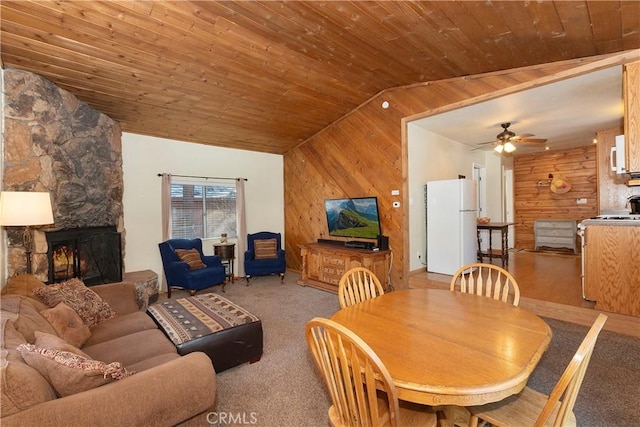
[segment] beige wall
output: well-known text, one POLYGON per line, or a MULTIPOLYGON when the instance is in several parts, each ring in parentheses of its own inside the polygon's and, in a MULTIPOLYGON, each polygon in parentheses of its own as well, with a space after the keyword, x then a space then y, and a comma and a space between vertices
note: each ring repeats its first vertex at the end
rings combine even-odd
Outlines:
MULTIPOLYGON (((126 236, 125 272, 151 269, 161 277, 162 265, 157 244, 161 241, 161 178, 156 175, 163 172, 179 175, 222 177, 243 177, 248 179, 245 185, 247 218, 247 231, 251 233, 266 230, 284 233, 283 170, 282 156, 247 151, 213 147, 127 133, 123 133, 122 140, 125 190, 124 195, 124 217, 126 236)), ((212 242, 205 242, 204 253, 212 254, 212 242)))

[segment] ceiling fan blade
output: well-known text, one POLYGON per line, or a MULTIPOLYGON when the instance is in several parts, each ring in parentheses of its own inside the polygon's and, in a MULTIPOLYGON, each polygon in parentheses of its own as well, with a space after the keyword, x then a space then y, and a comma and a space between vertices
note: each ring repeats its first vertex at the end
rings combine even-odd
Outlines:
POLYGON ((546 139, 525 138, 521 138, 523 139, 518 139, 514 142, 521 143, 544 143, 548 140, 546 139))
POLYGON ((493 147, 489 147, 485 144, 483 144, 481 145, 471 149, 470 151, 489 150, 487 149, 491 148, 493 147))

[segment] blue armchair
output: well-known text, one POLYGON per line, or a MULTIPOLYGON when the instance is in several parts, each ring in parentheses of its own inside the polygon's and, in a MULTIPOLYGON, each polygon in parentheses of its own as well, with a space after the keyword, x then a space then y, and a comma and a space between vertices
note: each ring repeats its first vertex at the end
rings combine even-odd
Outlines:
POLYGON ((284 275, 286 270, 285 252, 281 247, 281 233, 260 232, 253 234, 247 234, 247 247, 244 260, 245 275, 248 286, 249 282, 249 278, 254 275, 264 275, 279 274, 281 278, 281 283, 284 279, 284 275))
POLYGON ((222 283, 222 289, 223 293, 226 282, 226 271, 219 257, 214 255, 209 256, 205 256, 202 251, 202 240, 198 238, 196 239, 171 239, 159 244, 159 248, 163 264, 164 271, 167 282, 167 287, 168 297, 171 298, 171 291, 172 287, 188 289, 191 295, 194 296, 196 291, 222 283), (178 249, 197 249, 201 260, 205 267, 197 269, 190 269, 189 264, 181 260, 175 251, 178 249))

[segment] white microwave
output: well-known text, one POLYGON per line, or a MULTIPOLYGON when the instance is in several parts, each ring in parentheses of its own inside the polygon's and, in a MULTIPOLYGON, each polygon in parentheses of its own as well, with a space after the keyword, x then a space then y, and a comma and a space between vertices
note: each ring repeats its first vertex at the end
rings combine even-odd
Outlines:
POLYGON ((610 162, 611 170, 616 172, 618 174, 626 174, 627 172, 625 164, 625 140, 624 135, 617 135, 615 138, 615 146, 611 148, 610 158, 610 162))

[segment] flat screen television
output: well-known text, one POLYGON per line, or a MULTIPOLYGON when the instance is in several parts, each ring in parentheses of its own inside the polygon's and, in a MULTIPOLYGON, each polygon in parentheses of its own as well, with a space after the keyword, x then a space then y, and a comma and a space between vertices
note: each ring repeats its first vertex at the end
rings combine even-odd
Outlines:
POLYGON ((325 200, 325 208, 329 232, 329 236, 338 237, 376 239, 381 233, 380 221, 378 212, 377 197, 362 197, 357 198, 329 199, 325 200))

